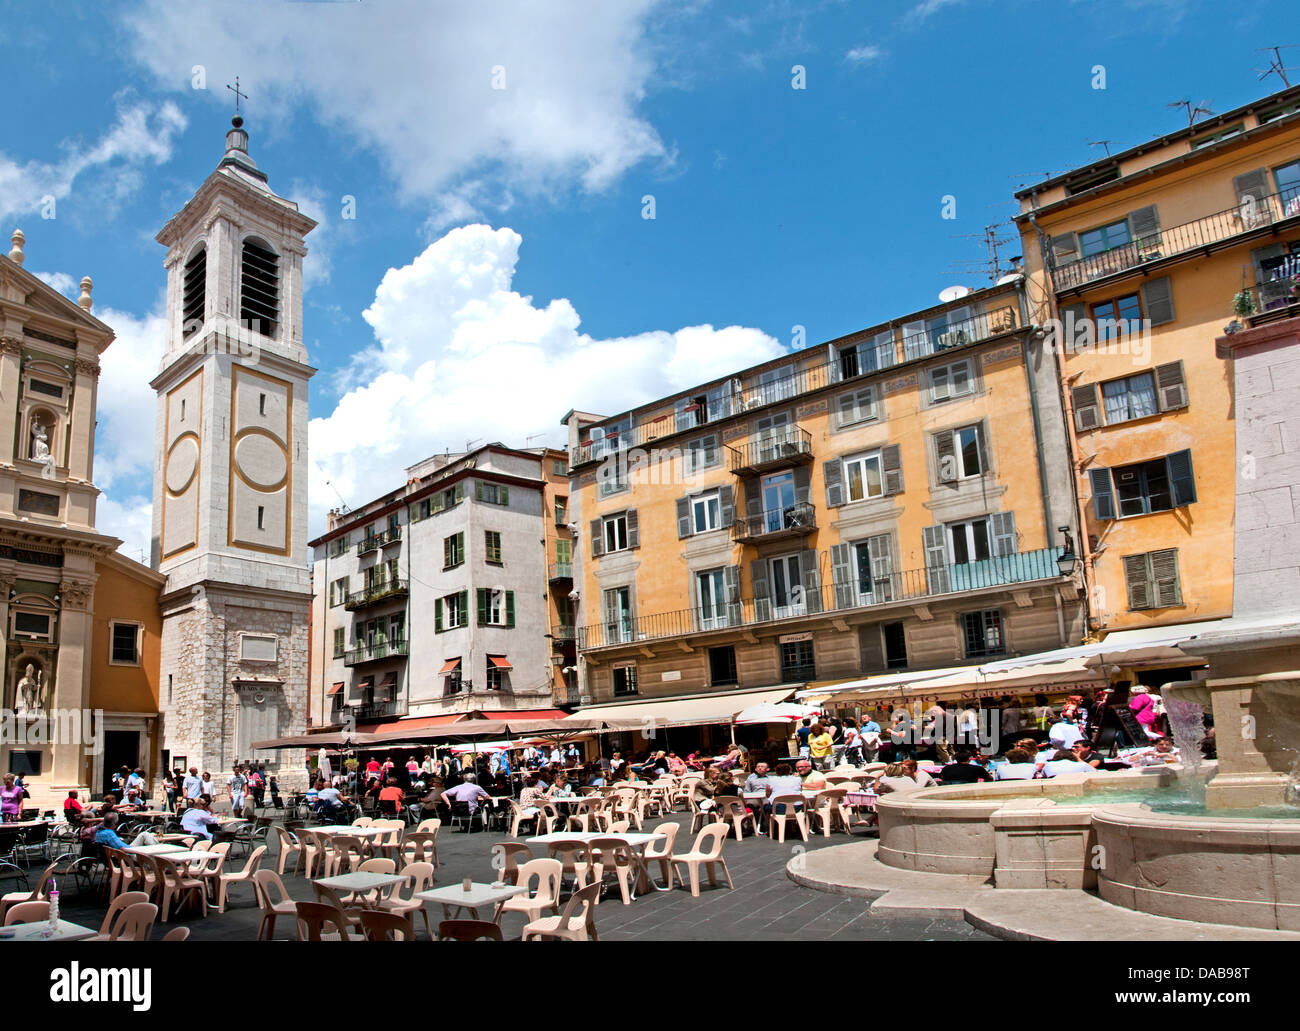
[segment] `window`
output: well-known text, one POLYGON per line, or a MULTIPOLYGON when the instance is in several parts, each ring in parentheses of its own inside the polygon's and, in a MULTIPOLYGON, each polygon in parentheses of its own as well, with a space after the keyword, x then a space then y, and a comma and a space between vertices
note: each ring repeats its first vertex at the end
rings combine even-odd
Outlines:
POLYGON ((603 524, 604 552, 607 553, 626 550, 628 547, 627 522, 626 513, 615 516, 606 517, 603 524))
POLYGON ((392 512, 387 517, 387 530, 389 534, 393 534, 400 529, 400 514, 397 512, 392 512))
POLYGON ((697 608, 699 628, 704 631, 728 626, 729 607, 728 602, 727 577, 722 568, 696 573, 697 608))
POLYGON ((241 275, 240 320, 247 328, 267 336, 273 336, 278 324, 279 308, 279 279, 278 256, 263 244, 248 239, 243 242, 241 275))
POLYGON ((816 679, 813 642, 810 640, 780 643, 781 677, 783 682, 806 681, 816 679))
POLYGON ((264 506, 257 506, 257 529, 261 530, 264 529, 264 517, 265 511, 264 506))
POLYGON ((939 316, 926 320, 925 326, 927 335, 936 351, 958 346, 969 342, 970 332, 971 309, 967 306, 962 306, 943 313, 939 316))
POLYGON ((638 691, 636 666, 632 664, 623 664, 612 667, 613 694, 617 696, 637 695, 638 691))
POLYGON ((265 415, 265 411, 266 393, 259 393, 259 415, 265 415))
POLYGON ((948 524, 951 562, 955 564, 963 564, 990 559, 992 552, 989 531, 989 523, 987 519, 978 519, 965 522, 948 524))
POLYGON ((806 607, 800 557, 797 553, 771 559, 769 565, 769 580, 774 619, 782 619, 805 614, 806 607))
POLYGON ((507 486, 493 483, 487 483, 480 481, 475 482, 475 499, 485 503, 505 506, 509 504, 509 490, 507 486))
POLYGON ((1103 383, 1102 388, 1106 425, 1119 423, 1157 414, 1155 379, 1150 371, 1131 376, 1103 383))
POLYGON ((1182 605, 1177 559, 1177 549, 1166 549, 1142 554, 1126 556, 1123 558, 1129 609, 1136 610, 1182 605))
POLYGON ((875 387, 864 387, 851 393, 840 396, 837 401, 838 425, 842 427, 875 419, 875 387))
POLYGON ((987 471, 987 462, 982 424, 976 424, 949 431, 944 431, 935 435, 938 475, 939 482, 951 482, 980 475, 987 471))
POLYGON ((885 623, 882 629, 885 650, 886 666, 889 670, 905 668, 908 664, 904 626, 902 622, 885 623))
POLYGON ((557 563, 563 566, 570 566, 572 562, 572 541, 565 539, 556 539, 556 557, 557 563))
POLYGON ((13 628, 15 636, 34 640, 38 639, 48 641, 52 640, 52 618, 50 614, 15 610, 13 617, 13 628))
POLYGON ((459 532, 444 539, 444 569, 449 569, 460 565, 465 561, 464 532, 459 532))
POLYGON ((568 514, 567 497, 557 496, 554 500, 554 519, 556 524, 565 524, 568 520, 568 514))
POLYGON ((444 695, 450 695, 459 694, 463 688, 461 661, 460 657, 445 660, 441 671, 444 678, 444 695))
POLYGON ((338 557, 348 552, 350 548, 350 535, 344 535, 329 542, 328 549, 328 553, 331 558, 338 557))
POLYGON ((488 691, 505 691, 509 689, 509 676, 511 667, 506 657, 497 655, 486 655, 486 683, 488 691))
POLYGON ((345 628, 335 628, 333 631, 333 648, 334 658, 342 658, 345 651, 345 628))
POLYGON ((684 471, 688 475, 696 471, 714 466, 719 462, 719 453, 716 434, 691 440, 686 443, 683 459, 685 467, 684 471))
POLYGON ((709 659, 710 682, 711 686, 726 686, 738 684, 738 677, 735 650, 734 646, 722 646, 708 649, 709 659))
POLYGON ((848 503, 882 496, 884 491, 883 484, 881 452, 874 451, 867 454, 850 458, 844 460, 844 472, 848 503))
POLYGON ((963 614, 962 619, 966 658, 979 658, 1001 654, 1005 651, 1001 611, 993 609, 963 614))
POLYGON ((607 643, 626 643, 632 641, 633 621, 630 597, 630 587, 621 587, 604 591, 604 603, 607 643))
POLYGON ((1124 246, 1131 242, 1128 220, 1124 219, 1089 231, 1079 233, 1079 244, 1083 258, 1088 257, 1124 246))
POLYGON ((714 491, 691 499, 692 525, 694 533, 701 533, 719 529, 721 525, 720 500, 718 492, 714 491))
POLYGON ((929 370, 929 390, 931 403, 940 403, 957 397, 969 395, 975 391, 969 360, 947 365, 935 367, 929 370))
POLYGON ((1298 205, 1294 206, 1290 203, 1300 196, 1300 159, 1274 169, 1274 175, 1281 205, 1284 213, 1288 217, 1297 213, 1298 205))
POLYGON ((1226 140, 1241 134, 1244 130, 1244 123, 1239 122, 1233 125, 1197 138, 1191 141, 1191 149, 1196 150, 1226 140))
POLYGON ((552 460, 552 467, 553 475, 560 476, 568 476, 568 465, 566 461, 562 460, 552 460))
POLYGON ((883 534, 853 544, 853 584, 855 600, 858 605, 866 605, 892 600, 892 551, 890 534, 883 534))
MULTIPOLYGON (((499 565, 503 564, 501 546, 501 534, 497 531, 486 530, 484 534, 485 540, 485 563, 499 565)), ((557 548, 561 542, 557 541, 557 548)), ((563 542, 567 546, 568 541, 563 542)))
POLYGON ((183 336, 188 337, 202 326, 205 317, 206 265, 206 248, 200 247, 186 263, 184 272, 182 328, 183 336))
POLYGON ((1099 342, 1110 340, 1121 334, 1135 334, 1141 330, 1142 310, 1139 294, 1131 294, 1108 301, 1092 305, 1092 313, 1095 325, 1096 338, 1099 342))
POLYGON ((626 464, 623 460, 617 459, 602 463, 597 472, 597 478, 599 482, 599 494, 601 498, 629 490, 626 464))
POLYGON ((110 663, 115 664, 140 665, 139 644, 142 628, 142 624, 110 621, 111 643, 110 663))
POLYGON ((330 586, 330 606, 336 606, 342 604, 346 601, 348 592, 349 577, 345 576, 332 582, 330 586))
POLYGON ((413 522, 417 521, 421 521, 430 517, 431 513, 431 500, 426 498, 411 506, 410 520, 413 522))
POLYGON ((515 596, 513 591, 507 591, 499 588, 477 589, 478 621, 480 625, 513 628, 515 624, 515 596))
POLYGON ((447 630, 469 626, 468 605, 468 589, 460 592, 435 599, 435 632, 441 632, 447 630))
POLYGON ((1146 462, 1110 469, 1090 469, 1089 473, 1092 484, 1095 516, 1099 519, 1122 518, 1183 507, 1196 501, 1195 481, 1190 451, 1186 450, 1146 462))

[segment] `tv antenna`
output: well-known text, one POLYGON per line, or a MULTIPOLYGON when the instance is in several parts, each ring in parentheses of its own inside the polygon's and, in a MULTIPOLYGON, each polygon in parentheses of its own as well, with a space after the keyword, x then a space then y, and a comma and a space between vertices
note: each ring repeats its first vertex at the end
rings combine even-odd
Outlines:
POLYGON ((1107 140, 1099 140, 1097 141, 1087 141, 1089 147, 1094 147, 1099 146, 1103 147, 1107 157, 1111 156, 1109 145, 1117 141, 1107 140))
MULTIPOLYGON (((338 497, 340 504, 340 510, 343 514, 348 512, 352 509, 347 503, 332 480, 326 477, 325 482, 338 497)), ((323 475, 325 471, 318 463, 312 462, 323 475)))
POLYGON ((1280 54, 1280 49, 1294 49, 1297 45, 1284 45, 1257 49, 1261 52, 1271 53, 1268 69, 1255 69, 1259 74, 1259 81, 1263 80, 1269 76, 1276 74, 1284 84, 1284 89, 1291 86, 1287 72, 1291 70, 1284 66, 1280 54))
POLYGON ((483 438, 476 438, 471 440, 467 439, 465 447, 465 454, 469 453, 474 444, 482 442, 483 438))
POLYGON ((1213 99, 1203 100, 1193 107, 1189 99, 1182 99, 1165 105, 1171 108, 1182 108, 1187 115, 1189 128, 1195 124, 1197 117, 1202 115, 1209 116, 1214 114, 1209 105, 1213 103, 1213 99))
POLYGON ((545 432, 540 432, 525 436, 525 448, 528 448, 532 440, 539 438, 545 438, 548 434, 545 432))
POLYGON ((1014 237, 998 235, 1000 229, 1008 225, 1007 221, 985 225, 983 233, 973 234, 950 234, 951 238, 975 239, 983 241, 986 252, 986 258, 982 260, 974 259, 960 259, 952 263, 954 267, 949 270, 955 274, 968 274, 981 273, 988 276, 991 282, 996 283, 1004 274, 999 253, 999 248, 1013 242, 1014 237))

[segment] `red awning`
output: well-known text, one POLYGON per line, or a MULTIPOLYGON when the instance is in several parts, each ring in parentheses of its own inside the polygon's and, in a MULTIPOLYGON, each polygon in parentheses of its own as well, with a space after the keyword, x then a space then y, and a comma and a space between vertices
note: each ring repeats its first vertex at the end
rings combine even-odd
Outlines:
POLYGON ((391 687, 396 685, 397 677, 396 671, 391 671, 385 675, 380 685, 382 687, 391 687))
POLYGON ((524 709, 522 710, 498 711, 481 711, 481 718, 492 720, 565 719, 569 714, 557 709, 524 709))
POLYGON ((336 694, 345 687, 345 682, 336 682, 327 692, 327 696, 332 696, 336 694))
POLYGON ((511 671, 512 667, 507 659, 503 656, 496 656, 488 655, 487 660, 490 666, 500 669, 511 671))
POLYGON ((456 659, 447 660, 439 671, 439 675, 443 675, 460 670, 461 664, 461 658, 454 658, 456 659))
POLYGON ((456 713, 431 716, 389 720, 367 727, 366 734, 392 731, 415 731, 456 722, 464 714, 456 713))
POLYGON ((373 687, 374 681, 374 676, 367 676, 361 680, 358 686, 361 690, 364 690, 373 687))

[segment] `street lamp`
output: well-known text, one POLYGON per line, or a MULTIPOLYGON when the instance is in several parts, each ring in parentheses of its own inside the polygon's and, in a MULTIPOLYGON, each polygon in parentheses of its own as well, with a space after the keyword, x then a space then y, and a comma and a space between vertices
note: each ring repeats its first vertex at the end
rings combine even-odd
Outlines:
POLYGON ((1061 553, 1057 556, 1056 561, 1060 575, 1067 577, 1072 576, 1078 565, 1079 559, 1074 553, 1074 548, 1068 525, 1057 528, 1064 537, 1064 545, 1061 553))

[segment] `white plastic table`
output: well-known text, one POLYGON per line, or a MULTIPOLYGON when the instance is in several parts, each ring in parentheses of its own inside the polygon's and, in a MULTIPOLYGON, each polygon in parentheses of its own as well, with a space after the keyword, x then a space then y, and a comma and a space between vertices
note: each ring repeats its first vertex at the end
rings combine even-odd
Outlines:
POLYGON ((494 909, 506 900, 527 891, 526 886, 497 883, 492 884, 473 882, 469 892, 464 891, 463 884, 456 884, 417 893, 415 897, 426 903, 442 904, 444 919, 456 919, 454 911, 461 913, 471 912, 474 919, 479 919, 479 909, 486 906, 494 909))
POLYGON ((568 841, 577 841, 588 844, 598 839, 615 839, 627 845, 631 850, 633 861, 637 868, 636 892, 644 895, 649 889, 650 882, 648 869, 643 850, 651 843, 666 836, 665 832, 646 832, 611 833, 605 832, 554 832, 524 839, 527 844, 540 844, 547 845, 568 841))
POLYGON ((0 941, 75 941, 85 939, 99 933, 97 929, 88 928, 81 925, 60 919, 54 933, 48 937, 43 934, 49 923, 44 920, 36 922, 13 924, 0 930, 0 941), (15 932, 11 935, 4 933, 9 931, 15 932))
POLYGON ((192 851, 182 845, 164 844, 147 845, 134 847, 128 847, 125 851, 138 854, 159 856, 192 851))

